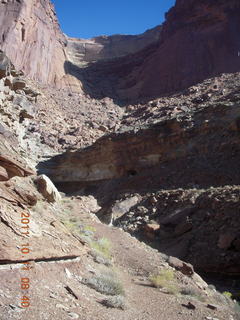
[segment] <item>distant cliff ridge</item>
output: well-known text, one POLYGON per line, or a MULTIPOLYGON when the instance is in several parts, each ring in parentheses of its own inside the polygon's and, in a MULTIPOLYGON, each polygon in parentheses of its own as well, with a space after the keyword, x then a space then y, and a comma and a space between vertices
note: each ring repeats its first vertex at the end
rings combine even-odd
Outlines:
POLYGON ((67 38, 67 52, 69 60, 74 63, 80 66, 90 62, 95 62, 101 60, 110 60, 116 58, 122 57, 139 51, 151 44, 160 40, 160 38, 162 27, 160 26, 155 27, 155 28, 147 30, 145 33, 137 35, 124 35, 102 36, 97 37, 90 39, 85 39, 67 38))

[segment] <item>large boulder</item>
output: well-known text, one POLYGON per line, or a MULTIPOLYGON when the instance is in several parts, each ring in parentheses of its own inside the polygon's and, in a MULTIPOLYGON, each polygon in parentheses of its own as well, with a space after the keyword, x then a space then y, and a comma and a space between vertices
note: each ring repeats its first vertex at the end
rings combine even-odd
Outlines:
POLYGON ((192 265, 189 263, 187 263, 175 257, 169 256, 168 261, 169 265, 179 271, 185 275, 190 276, 192 276, 194 274, 194 270, 192 265))
POLYGON ((114 219, 114 220, 120 218, 125 214, 134 206, 139 202, 139 197, 137 196, 132 196, 132 197, 125 199, 126 200, 116 202, 112 208, 112 215, 114 219))
POLYGON ((37 186, 38 190, 43 196, 47 201, 52 202, 56 202, 60 200, 61 200, 61 196, 57 189, 54 185, 52 181, 45 175, 39 175, 35 181, 35 182, 37 186))

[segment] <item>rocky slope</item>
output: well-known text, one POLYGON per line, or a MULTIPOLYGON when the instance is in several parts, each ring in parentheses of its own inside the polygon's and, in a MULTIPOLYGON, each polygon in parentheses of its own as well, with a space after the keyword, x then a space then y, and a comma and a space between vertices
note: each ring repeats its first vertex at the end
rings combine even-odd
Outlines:
POLYGON ((239 145, 239 74, 223 76, 217 79, 212 79, 189 89, 187 93, 154 101, 141 107, 130 108, 129 114, 124 117, 118 132, 104 136, 90 147, 74 152, 68 152, 53 158, 39 167, 66 192, 90 193, 97 197, 103 209, 98 213, 102 220, 109 223, 113 220, 125 229, 135 234, 145 234, 144 226, 153 220, 158 222, 160 244, 161 248, 191 262, 199 270, 209 272, 240 273, 239 264, 240 252, 237 244, 239 240, 239 216, 238 183, 240 178, 238 165, 239 145), (115 216, 111 209, 116 201, 123 198, 131 201, 133 192, 141 196, 119 215, 115 216), (157 201, 154 206, 147 200, 151 191, 153 195, 160 190, 167 190, 171 200, 178 205, 171 207, 167 204, 160 204, 166 196, 157 201), (166 213, 171 216, 179 211, 180 218, 165 230, 161 223, 166 213), (182 202, 173 190, 179 188, 183 194, 191 194, 187 200, 182 202), (218 243, 225 234, 232 234, 231 241, 222 247, 218 243), (223 194, 221 202, 221 209, 214 203, 222 191, 223 194), (138 213, 138 207, 142 204, 145 208, 145 201, 148 205, 146 209, 138 213), (186 221, 185 208, 191 218, 191 224, 186 221), (208 194, 209 188, 213 188, 213 196, 208 194), (205 237, 208 229, 212 236, 205 237), (180 229, 172 234, 173 228, 180 229), (170 246, 169 237, 174 239, 170 246), (208 214, 213 218, 205 219, 208 214), (196 191, 189 191, 194 187, 196 191), (196 213, 196 223, 194 218, 196 213))

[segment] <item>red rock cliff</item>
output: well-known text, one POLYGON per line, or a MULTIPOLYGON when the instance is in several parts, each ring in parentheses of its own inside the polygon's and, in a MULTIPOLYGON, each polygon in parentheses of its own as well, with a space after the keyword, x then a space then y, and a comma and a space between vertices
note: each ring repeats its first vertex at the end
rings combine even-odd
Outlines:
POLYGON ((64 63, 65 59, 64 46, 65 37, 60 30, 53 6, 49 0, 2 0, 0 3, 0 47, 7 55, 18 69, 22 70, 30 77, 45 83, 56 84, 60 84, 64 79, 64 63))
POLYGON ((140 69, 139 75, 142 79, 143 83, 138 93, 142 92, 144 96, 153 96, 185 88, 206 78, 217 75, 221 73, 228 73, 240 71, 240 4, 239 0, 222 1, 222 0, 213 1, 207 0, 177 0, 174 8, 172 8, 166 16, 166 23, 164 24, 160 43, 158 49, 149 58, 140 69))

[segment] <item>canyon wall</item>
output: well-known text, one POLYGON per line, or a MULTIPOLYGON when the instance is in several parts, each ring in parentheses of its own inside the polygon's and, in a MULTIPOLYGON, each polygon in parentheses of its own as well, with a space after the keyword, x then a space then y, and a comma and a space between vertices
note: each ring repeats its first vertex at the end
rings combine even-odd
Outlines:
POLYGON ((59 87, 68 87, 77 92, 83 90, 92 97, 97 98, 107 96, 118 100, 130 102, 143 99, 149 99, 181 90, 204 79, 224 73, 232 73, 240 70, 240 42, 239 38, 240 26, 240 6, 238 0, 225 1, 219 0, 214 2, 206 0, 200 2, 195 0, 177 0, 175 6, 166 15, 166 20, 164 24, 137 36, 128 36, 118 35, 97 37, 89 40, 68 38, 61 32, 54 9, 49 0, 14 1, 4 0, 0 4, 0 48, 6 53, 17 68, 23 70, 25 74, 36 80, 59 87))
POLYGON ((127 103, 131 103, 137 100, 147 100, 182 90, 205 79, 225 73, 231 73, 240 71, 240 41, 238 35, 240 31, 240 10, 239 1, 235 0, 227 1, 218 0, 213 2, 208 0, 201 1, 191 0, 178 0, 175 5, 166 15, 166 21, 162 27, 159 40, 150 44, 145 48, 135 53, 109 61, 98 61, 84 69, 71 67, 66 71, 82 81, 85 91, 94 97, 107 96, 117 99, 123 100, 127 103))
POLYGON ((239 37, 240 27, 240 4, 238 0, 224 1, 220 0, 214 1, 205 0, 201 1, 193 0, 189 1, 185 0, 177 0, 175 6, 170 10, 166 16, 166 22, 163 27, 160 43, 158 48, 146 61, 139 69, 137 76, 140 80, 141 84, 136 91, 136 95, 146 97, 157 96, 166 93, 170 93, 187 87, 204 79, 224 73, 236 72, 240 70, 240 41, 239 37))
POLYGON ((65 56, 64 47, 65 38, 60 30, 54 9, 49 0, 23 0, 19 1, 5 0, 0 2, 0 27, 1 31, 0 38, 0 48, 4 51, 14 64, 18 70, 22 70, 27 75, 33 79, 49 84, 60 85, 64 79, 65 72, 64 67, 65 56))
POLYGON ((102 36, 87 40, 69 38, 61 32, 54 8, 49 0, 43 0, 39 1, 35 0, 25 1, 5 0, 0 2, 0 49, 4 51, 18 70, 22 70, 24 74, 35 80, 61 88, 68 87, 77 92, 81 91, 83 80, 68 71, 67 65, 70 64, 81 67, 90 62, 94 62, 103 59, 110 59, 134 53, 154 42, 158 41, 161 30, 160 26, 147 31, 141 35, 133 36, 116 35, 112 36, 102 36))

